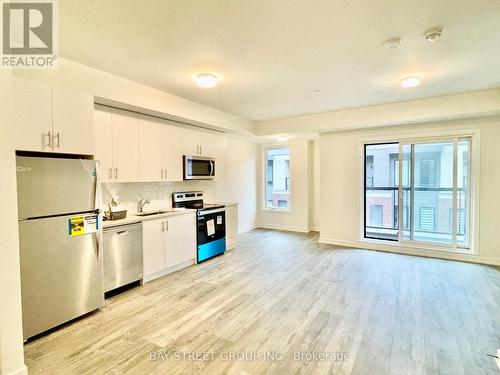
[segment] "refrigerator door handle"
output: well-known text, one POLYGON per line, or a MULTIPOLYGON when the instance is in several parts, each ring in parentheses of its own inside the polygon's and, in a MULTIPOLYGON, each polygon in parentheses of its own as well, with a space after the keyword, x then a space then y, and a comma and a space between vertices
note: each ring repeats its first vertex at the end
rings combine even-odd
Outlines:
POLYGON ((97 213, 97 224, 99 228, 96 233, 97 251, 97 257, 100 261, 101 257, 101 240, 102 230, 99 225, 101 221, 102 223, 101 216, 101 191, 100 186, 101 182, 100 175, 100 165, 99 161, 95 161, 95 174, 96 178, 95 183, 95 191, 94 195, 95 199, 94 207, 97 213))

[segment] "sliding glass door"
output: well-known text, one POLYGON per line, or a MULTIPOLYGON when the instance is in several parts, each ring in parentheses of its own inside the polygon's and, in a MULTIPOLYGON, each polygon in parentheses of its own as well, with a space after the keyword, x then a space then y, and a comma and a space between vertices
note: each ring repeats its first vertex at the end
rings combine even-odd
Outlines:
POLYGON ((383 240, 421 242, 460 248, 469 248, 470 198, 470 138, 456 138, 421 141, 407 141, 398 143, 372 144, 365 145, 365 187, 364 191, 365 225, 365 238, 370 238, 383 240))

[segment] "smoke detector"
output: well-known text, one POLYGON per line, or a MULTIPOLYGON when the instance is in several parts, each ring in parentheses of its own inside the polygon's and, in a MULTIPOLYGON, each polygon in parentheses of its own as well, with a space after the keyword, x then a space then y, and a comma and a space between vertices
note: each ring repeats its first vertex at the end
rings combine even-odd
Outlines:
POLYGON ((425 39, 430 42, 434 42, 435 41, 439 38, 441 37, 443 29, 441 28, 433 28, 431 29, 430 29, 425 32, 425 39))
POLYGON ((398 37, 399 38, 394 38, 388 39, 384 41, 383 46, 388 49, 394 49, 399 47, 401 39, 398 37))

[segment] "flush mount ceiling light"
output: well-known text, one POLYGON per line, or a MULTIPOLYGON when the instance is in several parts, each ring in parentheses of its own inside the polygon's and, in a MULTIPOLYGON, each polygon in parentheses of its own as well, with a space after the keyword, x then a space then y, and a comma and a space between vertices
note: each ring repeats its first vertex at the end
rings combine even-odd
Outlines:
POLYGON ((402 79, 400 84, 402 88, 410 88, 418 86, 420 83, 420 77, 416 76, 410 76, 402 79))
POLYGON ((386 39, 388 40, 384 41, 383 46, 388 49, 394 49, 399 47, 401 39, 398 37, 396 38, 386 39))
POLYGON ((196 83, 199 87, 206 88, 211 88, 216 87, 218 82, 218 78, 216 75, 209 73, 199 73, 194 78, 196 83))
POLYGON ((425 39, 430 42, 434 42, 435 41, 439 38, 441 37, 443 29, 441 28, 434 28, 427 30, 424 35, 425 35, 425 39))

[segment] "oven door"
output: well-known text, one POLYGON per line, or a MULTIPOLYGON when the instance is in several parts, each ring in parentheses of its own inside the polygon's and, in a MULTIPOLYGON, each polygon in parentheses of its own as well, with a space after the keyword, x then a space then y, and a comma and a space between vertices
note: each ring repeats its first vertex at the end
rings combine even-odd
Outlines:
POLYGON ((215 162, 214 158, 187 155, 184 155, 183 158, 184 180, 192 180, 196 179, 201 180, 206 180, 213 179, 215 175, 215 162))
POLYGON ((226 249, 225 234, 226 236, 225 221, 225 208, 219 208, 217 209, 198 211, 197 216, 197 261, 198 263, 224 253, 226 249))

